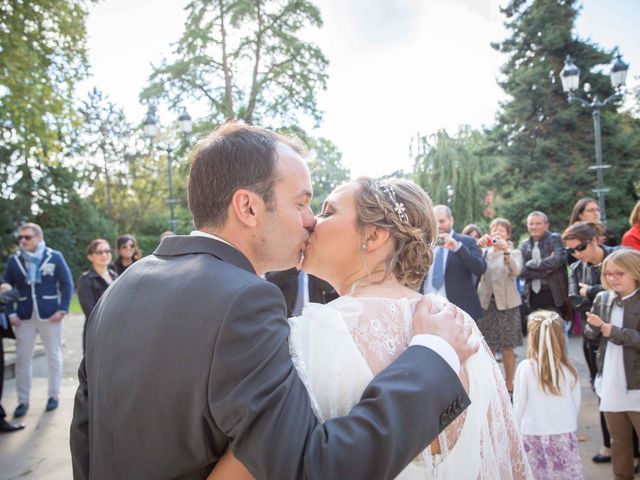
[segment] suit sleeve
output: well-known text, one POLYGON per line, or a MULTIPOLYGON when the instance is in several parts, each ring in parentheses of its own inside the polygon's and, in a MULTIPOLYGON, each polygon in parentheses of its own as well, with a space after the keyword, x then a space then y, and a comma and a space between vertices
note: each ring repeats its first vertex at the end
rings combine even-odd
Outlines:
MULTIPOLYGON (((13 288, 16 288, 16 283, 11 265, 15 260, 13 255, 11 255, 8 260, 3 276, 3 282, 6 283, 11 284, 13 288)), ((6 312, 7 317, 15 312, 15 302, 11 302, 6 305, 6 309, 5 314, 6 312)))
POLYGON ((78 375, 79 383, 74 402, 74 409, 73 416, 70 428, 70 445, 72 461, 73 476, 74 480, 87 480, 89 477, 89 434, 88 389, 85 362, 84 357, 79 368, 78 375))
POLYGON ((209 393, 209 404, 214 421, 230 439, 232 451, 256 478, 299 479, 347 478, 352 479, 383 479, 395 477, 456 415, 469 405, 469 401, 457 376, 442 358, 426 347, 412 346, 395 362, 376 377, 366 388, 359 403, 353 408, 348 416, 336 418, 321 424, 314 416, 306 390, 298 376, 289 354, 288 337, 289 331, 280 297, 274 293, 276 287, 266 283, 250 286, 231 302, 215 346, 209 393))
POLYGON ((62 254, 58 252, 59 257, 58 260, 59 267, 57 270, 59 284, 61 292, 61 309, 69 313, 69 308, 74 287, 71 272, 62 254))
POLYGON ((480 276, 485 273, 487 266, 481 251, 474 240, 470 242, 465 242, 461 239, 459 239, 461 246, 459 250, 454 253, 459 258, 466 269, 475 275, 480 276))

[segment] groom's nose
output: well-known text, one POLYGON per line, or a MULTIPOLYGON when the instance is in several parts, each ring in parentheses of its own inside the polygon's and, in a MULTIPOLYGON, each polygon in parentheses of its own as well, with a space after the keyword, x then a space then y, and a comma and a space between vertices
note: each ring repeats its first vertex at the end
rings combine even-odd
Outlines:
POLYGON ((311 233, 314 229, 316 225, 317 221, 310 208, 309 207, 307 214, 305 215, 304 222, 303 224, 305 229, 311 233))

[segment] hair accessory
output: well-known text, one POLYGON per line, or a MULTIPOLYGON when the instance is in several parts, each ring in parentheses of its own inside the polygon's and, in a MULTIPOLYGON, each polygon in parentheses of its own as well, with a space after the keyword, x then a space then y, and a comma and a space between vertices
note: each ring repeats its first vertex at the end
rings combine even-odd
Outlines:
POLYGON ((390 185, 385 183, 379 182, 380 188, 385 194, 390 202, 393 204, 393 208, 396 213, 401 221, 405 223, 409 224, 409 219, 406 213, 404 203, 398 202, 393 187, 390 185))
POLYGON ((539 316, 532 317, 533 319, 541 322, 539 339, 538 342, 538 359, 541 359, 543 354, 543 347, 546 345, 552 379, 553 386, 558 387, 557 381, 555 361, 551 343, 551 326, 555 320, 560 318, 555 312, 552 316, 546 318, 539 316))

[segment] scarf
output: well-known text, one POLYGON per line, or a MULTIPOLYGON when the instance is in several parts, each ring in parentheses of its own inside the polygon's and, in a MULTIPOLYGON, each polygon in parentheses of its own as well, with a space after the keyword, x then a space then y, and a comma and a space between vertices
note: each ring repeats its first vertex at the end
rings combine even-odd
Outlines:
POLYGON ((41 275, 41 271, 39 267, 44 255, 46 247, 45 241, 43 239, 38 245, 35 252, 30 252, 21 248, 21 255, 28 261, 27 282, 30 285, 41 283, 42 278, 41 275))

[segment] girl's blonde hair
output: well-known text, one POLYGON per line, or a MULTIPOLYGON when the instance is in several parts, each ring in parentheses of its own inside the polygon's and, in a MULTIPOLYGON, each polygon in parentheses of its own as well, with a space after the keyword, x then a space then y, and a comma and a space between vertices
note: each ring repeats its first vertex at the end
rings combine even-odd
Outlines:
POLYGON ((636 284, 636 287, 640 286, 640 251, 631 249, 626 249, 622 248, 605 257, 602 267, 601 282, 603 286, 607 289, 611 288, 605 275, 610 265, 614 264, 635 280, 636 284))
POLYGON ((559 367, 563 365, 570 371, 574 378, 574 382, 578 382, 577 371, 570 362, 567 355, 562 319, 556 312, 545 310, 536 310, 528 316, 529 342, 528 356, 531 361, 536 360, 538 365, 538 375, 539 383, 543 391, 556 395, 562 395, 557 379, 564 371, 559 367))

